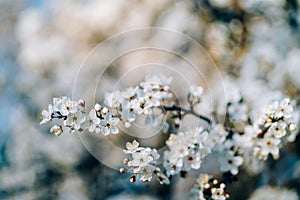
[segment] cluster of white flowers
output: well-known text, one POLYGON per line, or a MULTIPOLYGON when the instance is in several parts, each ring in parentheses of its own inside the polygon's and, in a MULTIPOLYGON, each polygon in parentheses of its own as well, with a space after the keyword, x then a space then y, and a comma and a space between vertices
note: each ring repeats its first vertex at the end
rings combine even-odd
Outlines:
POLYGON ((168 85, 171 82, 172 78, 167 78, 163 76, 146 76, 145 81, 141 82, 138 86, 132 87, 127 88, 121 91, 117 90, 112 93, 106 93, 105 98, 105 104, 113 109, 115 109, 119 117, 124 123, 125 127, 130 127, 132 122, 136 120, 136 116, 142 114, 148 115, 152 114, 152 108, 159 107, 162 103, 162 101, 172 98, 172 94, 168 85))
POLYGON ((105 104, 109 107, 103 107, 98 103, 90 110, 89 114, 86 114, 85 109, 85 103, 83 100, 75 101, 67 97, 53 98, 53 105, 49 104, 48 109, 44 109, 41 114, 42 116, 42 120, 40 124, 46 123, 55 119, 61 119, 51 128, 51 132, 59 136, 63 131, 63 127, 69 128, 70 132, 81 131, 87 129, 91 132, 101 133, 105 135, 114 134, 118 134, 119 132, 117 125, 121 120, 126 128, 130 127, 132 122, 135 121, 137 115, 143 114, 149 117, 153 117, 155 114, 152 109, 161 106, 163 101, 172 98, 172 94, 168 85, 172 79, 161 76, 146 76, 145 81, 141 82, 139 86, 127 88, 121 91, 118 90, 113 93, 105 93, 105 104), (111 112, 116 111, 114 116, 111 112))
POLYGON ((70 132, 81 131, 87 129, 91 132, 101 133, 105 135, 111 134, 117 134, 119 131, 116 126, 120 120, 112 115, 106 107, 101 107, 101 104, 96 104, 92 110, 86 115, 85 108, 85 103, 83 100, 75 101, 67 97, 63 96, 64 97, 54 98, 53 101, 53 105, 51 104, 48 105, 48 110, 44 109, 41 114, 42 116, 42 121, 39 123, 42 124, 47 123, 54 120, 55 124, 51 127, 50 132, 56 135, 60 135, 63 131, 63 127, 68 128, 70 132))
MULTIPOLYGON (((2 14, 9 13, 8 21, 1 24, 7 34, 13 41, 17 40, 20 44, 20 49, 17 56, 20 63, 20 70, 17 74, 16 94, 25 94, 32 106, 24 106, 24 112, 32 113, 31 108, 43 107, 51 94, 65 91, 68 87, 69 81, 76 72, 75 65, 82 60, 95 45, 115 33, 138 27, 148 27, 152 24, 185 33, 206 44, 206 49, 224 73, 235 78, 238 86, 243 91, 243 95, 248 94, 247 102, 232 101, 226 110, 232 126, 224 125, 226 132, 225 140, 230 142, 219 142, 216 147, 219 151, 221 157, 240 156, 244 158, 243 165, 249 167, 249 161, 262 163, 265 158, 279 155, 279 150, 286 141, 293 141, 298 130, 289 132, 298 126, 293 124, 273 122, 271 127, 267 129, 252 117, 248 125, 249 113, 265 104, 264 99, 270 99, 270 94, 276 89, 282 90, 288 95, 299 101, 300 74, 299 59, 298 36, 300 18, 296 8, 300 1, 273 1, 251 0, 239 1, 237 7, 235 1, 229 0, 185 1, 173 3, 169 0, 134 1, 130 2, 105 0, 101 1, 91 0, 83 4, 79 1, 67 1, 57 4, 56 2, 35 4, 23 9, 19 1, 15 3, 5 3, 2 14), (144 10, 143 16, 134 11, 144 10), (17 23, 9 23, 13 20, 17 19, 17 23), (16 34, 8 32, 15 29, 16 34), (38 83, 40 87, 32 87, 38 83), (21 11, 17 14, 16 8, 21 11)), ((115 132, 117 129, 101 128, 105 124, 104 117, 97 117, 96 111, 83 113, 89 123, 75 123, 80 125, 79 131, 87 124, 88 130, 92 132, 115 132)), ((125 68, 129 70, 145 61, 145 57, 138 55, 120 62, 120 66, 126 66, 111 73, 121 74, 125 68)), ((53 118, 46 113, 53 108, 46 108, 44 123, 51 121, 58 122, 51 128, 52 132, 59 135, 65 127, 63 123, 64 119, 53 118)), ((92 80, 96 71, 105 61, 95 59, 91 64, 86 75, 86 81, 92 80)), ((115 56, 115 49, 123 49, 128 46, 128 40, 124 40, 106 47, 104 51, 115 56)), ((161 46, 178 46, 176 41, 167 36, 165 40, 160 40, 161 46)), ((269 198, 282 197, 273 191, 264 190, 262 195, 253 199, 264 198, 267 194, 269 198)), ((209 73, 214 71, 209 66, 207 72, 203 70, 205 78, 210 82, 216 83, 217 79, 209 73)), ((192 48, 187 44, 189 50, 181 53, 188 58, 195 55, 197 48, 192 48)), ((21 138, 19 130, 9 133, 16 140, 21 138)), ((13 158, 20 149, 10 145, 10 151, 14 151, 13 158)), ((15 69, 7 64, 8 70, 4 70, 4 77, 8 77, 6 72, 15 69)), ((220 166, 226 164, 226 159, 219 158, 220 166)), ((181 62, 173 62, 179 69, 183 68, 181 62)), ((33 153, 25 153, 28 148, 22 153, 27 159, 33 153)), ((178 125, 181 118, 176 117, 174 122, 178 125)), ((40 138, 36 143, 40 143, 46 138, 40 138)), ((45 151, 45 148, 38 149, 34 152, 45 151)), ((28 119, 28 126, 34 123, 28 119)), ((196 63, 203 61, 197 57, 196 63)), ((281 199, 294 199, 287 196, 281 199)), ((174 111, 174 115, 178 115, 179 111, 174 111)), ((223 171, 230 170, 223 166, 223 171)), ((174 190, 176 195, 181 192, 174 190)), ((197 91, 191 93, 197 96, 197 91)), ((67 154, 69 159, 74 157, 67 154)), ((84 84, 84 91, 88 85, 84 84)), ((17 186, 22 187, 23 182, 17 186)), ((18 172, 15 168, 12 172, 18 172)), ((26 180, 35 179, 31 177, 26 180)))
POLYGON ((297 134, 296 118, 297 118, 294 106, 289 98, 285 98, 280 101, 274 101, 265 106, 263 112, 253 124, 245 126, 243 132, 233 132, 231 138, 227 139, 223 146, 222 153, 223 156, 220 157, 221 171, 225 172, 229 171, 235 176, 238 172, 238 167, 241 166, 244 160, 252 162, 257 158, 260 160, 266 160, 269 154, 271 154, 275 160, 279 158, 279 150, 281 146, 288 142, 293 142, 297 134), (223 148, 227 149, 225 152, 223 148))
POLYGON ((209 135, 209 133, 202 128, 204 127, 197 127, 184 132, 180 132, 176 135, 172 133, 166 143, 168 147, 170 149, 164 152, 164 162, 163 164, 166 170, 166 174, 169 176, 177 174, 182 171, 186 172, 192 169, 199 169, 201 165, 203 159, 211 150, 214 144, 212 139, 213 134, 209 135))
POLYGON ((269 104, 265 107, 264 112, 258 119, 254 124, 255 131, 256 129, 257 139, 254 145, 255 146, 254 151, 255 155, 259 158, 265 160, 268 156, 270 153, 274 159, 278 159, 279 155, 279 149, 281 145, 287 142, 293 142, 297 134, 297 128, 295 120, 295 114, 293 106, 293 102, 288 98, 286 98, 280 101, 275 101, 269 104))
MULTIPOLYGON (((237 175, 242 164, 250 162, 256 162, 260 160, 266 160, 269 154, 271 154, 275 160, 279 158, 279 150, 285 143, 294 141, 298 132, 296 124, 297 124, 297 115, 294 104, 289 98, 285 98, 279 101, 273 101, 265 106, 262 113, 254 123, 242 126, 244 130, 241 132, 236 131, 235 124, 238 120, 232 120, 229 127, 219 125, 219 130, 223 129, 222 134, 220 134, 213 151, 219 154, 220 171, 230 176, 234 177, 237 175)), ((222 188, 215 189, 211 189, 209 195, 205 197, 203 196, 209 194, 204 191, 205 185, 204 176, 200 176, 201 178, 197 179, 197 183, 193 190, 193 194, 196 191, 198 199, 226 199, 222 188), (214 195, 212 191, 218 191, 218 197, 214 195)), ((240 106, 247 105, 242 102, 239 102, 240 106)), ((208 133, 214 135, 213 129, 208 133)), ((228 113, 230 118, 232 119, 231 113, 228 113)), ((206 187, 211 188, 208 184, 206 187)), ((244 119, 238 118, 241 120, 246 120, 244 119)))
POLYGON ((221 165, 220 169, 222 172, 226 172, 230 171, 232 175, 237 175, 239 170, 238 169, 243 163, 243 157, 238 155, 237 153, 231 150, 226 150, 228 151, 224 151, 219 158, 219 161, 221 165))
POLYGON ((219 183, 219 181, 215 179, 211 178, 213 177, 207 174, 200 174, 198 178, 196 179, 196 183, 192 190, 192 199, 199 200, 206 200, 210 199, 217 200, 226 200, 228 197, 229 199, 229 194, 225 192, 225 187, 227 186, 223 183, 219 183))
MULTIPOLYGON (((199 86, 192 86, 187 96, 190 107, 186 109, 178 106, 173 102, 169 101, 172 97, 169 86, 171 78, 152 76, 147 78, 136 87, 130 87, 121 91, 117 90, 113 93, 107 93, 105 97, 106 108, 97 103, 88 115, 85 111, 85 104, 83 100, 75 101, 65 97, 55 98, 48 108, 42 111, 42 119, 41 124, 51 121, 56 122, 50 131, 57 135, 61 134, 64 128, 69 128, 71 132, 87 130, 106 135, 119 133, 117 126, 119 122, 123 122, 126 127, 130 127, 138 115, 143 115, 155 117, 154 108, 159 108, 164 115, 171 110, 171 118, 181 120, 186 114, 190 114, 207 122, 209 126, 205 127, 201 126, 195 127, 191 126, 185 130, 181 130, 176 133, 171 133, 166 142, 168 149, 163 152, 163 160, 155 148, 145 147, 140 147, 138 141, 127 142, 126 149, 122 151, 132 157, 124 159, 125 168, 121 168, 120 172, 129 172, 133 173, 129 181, 134 182, 138 179, 142 182, 150 182, 154 176, 162 184, 169 184, 172 176, 179 174, 183 177, 190 171, 200 169, 203 160, 209 153, 218 153, 219 170, 225 176, 221 183, 207 174, 200 174, 193 192, 200 199, 206 199, 225 200, 230 196, 224 191, 225 185, 235 179, 241 165, 254 160, 266 160, 270 153, 276 160, 279 156, 279 150, 285 143, 294 141, 297 133, 297 117, 294 104, 288 97, 278 101, 273 101, 265 106, 262 112, 257 119, 252 121, 247 103, 242 97, 240 93, 235 91, 227 103, 227 112, 224 124, 220 124, 217 119, 211 120, 195 112, 194 106, 200 102, 203 94, 203 88, 199 86)), ((176 120, 173 121, 176 126, 176 120)))
POLYGON ((74 101, 69 98, 64 96, 65 97, 53 98, 53 105, 51 104, 48 105, 48 109, 44 109, 41 114, 42 116, 42 121, 39 123, 41 124, 47 123, 52 120, 55 119, 63 120, 59 123, 54 125, 50 130, 50 131, 56 135, 60 135, 63 131, 62 126, 65 126, 69 128, 72 133, 76 130, 81 130, 82 126, 86 119, 86 116, 84 110, 85 106, 85 102, 83 100, 75 101, 74 101))
MULTIPOLYGON (((126 150, 124 150, 125 155, 126 154, 131 154, 132 158, 132 160, 127 159, 124 159, 124 164, 125 164, 129 167, 128 170, 134 173, 130 180, 131 182, 135 182, 137 177, 140 181, 144 182, 148 182, 151 181, 153 176, 155 175, 158 181, 162 184, 169 184, 169 179, 162 173, 161 172, 160 168, 155 165, 159 162, 157 162, 160 157, 156 149, 152 149, 148 147, 147 148, 141 147, 139 147, 139 143, 135 140, 131 143, 127 142, 126 146, 126 150)), ((121 168, 119 172, 125 172, 125 168, 121 168)))
POLYGON ((296 115, 293 104, 289 98, 285 98, 280 101, 274 101, 270 103, 265 107, 263 112, 253 124, 245 126, 243 133, 234 133, 232 137, 234 143, 237 150, 241 153, 246 154, 253 155, 259 159, 266 160, 270 153, 274 159, 278 159, 279 155, 279 148, 284 144, 288 142, 293 142, 297 134, 296 115))

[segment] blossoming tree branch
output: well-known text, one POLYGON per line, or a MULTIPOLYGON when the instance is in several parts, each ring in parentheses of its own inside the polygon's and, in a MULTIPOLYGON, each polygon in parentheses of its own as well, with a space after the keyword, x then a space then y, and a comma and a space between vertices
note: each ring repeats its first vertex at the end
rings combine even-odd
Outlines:
POLYGON ((129 157, 123 160, 124 167, 120 168, 120 172, 132 172, 130 183, 138 180, 142 182, 150 182, 154 176, 162 184, 169 184, 172 176, 179 175, 184 176, 191 170, 199 170, 204 159, 210 153, 214 152, 219 154, 219 169, 223 174, 221 181, 208 174, 200 174, 191 193, 192 199, 229 199, 229 194, 225 189, 227 184, 235 180, 240 168, 251 163, 264 161, 270 156, 277 160, 280 155, 280 150, 286 143, 293 142, 298 132, 298 121, 293 101, 286 97, 269 102, 261 111, 254 120, 250 117, 250 109, 242 95, 234 101, 227 102, 225 122, 221 124, 215 119, 211 119, 200 114, 194 107, 202 102, 203 88, 199 86, 192 86, 187 95, 187 100, 190 105, 188 109, 181 107, 175 100, 169 86, 171 79, 162 78, 158 76, 148 76, 139 85, 119 90, 106 94, 104 104, 97 103, 89 112, 85 111, 85 100, 73 100, 67 97, 54 98, 52 104, 42 111, 42 119, 41 124, 52 122, 51 133, 59 135, 66 131, 72 132, 88 130, 97 134, 109 135, 119 133, 118 124, 122 123, 126 128, 130 127, 139 115, 146 115, 146 123, 152 119, 158 119, 155 124, 163 126, 163 131, 169 134, 166 144, 168 148, 161 156, 155 148, 143 147, 136 140, 127 142, 124 152, 129 157), (172 133, 168 130, 171 125, 178 127, 181 121, 186 115, 192 115, 205 122, 208 126, 196 126, 172 133), (165 122, 159 121, 161 115, 167 115, 171 120, 165 122), (163 162, 158 161, 162 158, 163 162))

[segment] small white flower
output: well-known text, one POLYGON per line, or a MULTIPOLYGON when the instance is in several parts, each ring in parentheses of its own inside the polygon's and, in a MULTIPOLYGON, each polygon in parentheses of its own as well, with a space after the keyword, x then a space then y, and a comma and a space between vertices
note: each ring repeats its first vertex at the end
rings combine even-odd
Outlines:
POLYGON ((188 163, 189 164, 184 167, 188 170, 191 168, 194 169, 199 169, 202 163, 202 159, 201 155, 193 153, 191 153, 191 155, 187 157, 187 161, 184 163, 188 163))
POLYGON ((181 121, 181 119, 177 117, 177 118, 174 119, 174 124, 179 125, 180 125, 181 121))
POLYGON ((245 121, 247 120, 247 116, 248 108, 245 104, 237 103, 232 103, 228 108, 228 112, 232 119, 235 120, 240 120, 245 121))
POLYGON ((117 90, 112 93, 105 93, 104 96, 104 104, 109 107, 115 108, 119 107, 122 102, 123 99, 122 98, 120 91, 117 90))
POLYGON ((60 113, 61 115, 66 116, 70 113, 69 112, 65 104, 65 102, 69 99, 66 97, 62 97, 58 98, 53 98, 53 110, 60 113))
POLYGON ((159 90, 159 92, 162 100, 163 99, 169 99, 173 97, 173 95, 170 91, 170 90, 169 86, 161 86, 159 90))
POLYGON ((43 110, 41 114, 42 118, 42 122, 41 120, 40 124, 43 124, 48 122, 52 119, 53 107, 50 103, 48 106, 48 110, 44 109, 43 110))
POLYGON ((150 108, 155 107, 160 105, 161 94, 158 92, 153 92, 155 93, 149 92, 147 94, 146 92, 145 99, 145 103, 144 110, 148 110, 150 108))
POLYGON ((140 179, 143 182, 149 182, 151 181, 153 176, 153 172, 155 168, 154 166, 150 165, 146 165, 144 166, 136 169, 139 169, 135 171, 138 173, 139 173, 140 179))
POLYGON ((279 157, 279 147, 278 147, 281 141, 280 139, 270 137, 266 137, 262 139, 260 139, 257 143, 257 144, 259 147, 260 148, 256 149, 256 154, 259 158, 264 160, 267 159, 268 154, 272 154, 273 158, 276 159, 279 157))
POLYGON ((156 149, 152 149, 150 155, 151 153, 151 156, 155 159, 153 160, 157 160, 161 157, 160 156, 156 149))
POLYGON ((63 131, 61 126, 57 125, 55 125, 51 127, 50 132, 55 134, 57 136, 61 135, 63 131))
POLYGON ((278 101, 273 101, 275 102, 272 102, 265 106, 265 114, 269 116, 274 116, 275 113, 278 108, 279 104, 278 101))
POLYGON ((100 131, 99 124, 100 126, 100 120, 97 116, 96 111, 95 109, 91 109, 91 111, 89 113, 90 122, 89 129, 90 132, 94 132, 95 131, 97 133, 101 132, 100 131))
POLYGON ((194 86, 191 86, 189 91, 192 97, 195 98, 201 98, 203 93, 203 88, 200 86, 192 85, 194 86))
POLYGON ((297 125, 295 123, 291 123, 288 125, 288 129, 293 132, 294 131, 297 129, 297 125))
MULTIPOLYGON (((143 167, 147 165, 149 163, 155 159, 151 156, 150 152, 151 154, 151 149, 149 148, 144 149, 143 151, 132 153, 133 160, 128 163, 128 166, 139 167, 143 167)), ((137 173, 136 171, 135 173, 137 173)))
POLYGON ((238 134, 234 134, 233 136, 233 140, 235 144, 236 147, 239 148, 240 151, 245 152, 252 148, 254 144, 254 138, 258 137, 257 136, 258 131, 258 127, 256 126, 255 126, 248 125, 244 127, 244 132, 242 135, 238 134))
POLYGON ((274 115, 269 116, 265 114, 260 114, 262 115, 259 115, 257 120, 256 123, 261 126, 268 127, 272 125, 273 121, 272 122, 273 116, 274 115))
POLYGON ((122 105, 122 111, 121 116, 122 114, 122 119, 126 121, 131 122, 135 121, 137 113, 138 115, 141 114, 142 114, 143 110, 140 106, 140 102, 136 99, 130 102, 124 103, 122 105))
POLYGON ((64 103, 65 103, 65 107, 69 113, 76 113, 79 109, 78 110, 79 104, 77 101, 72 101, 72 100, 68 98, 64 103))
POLYGON ((172 79, 172 77, 168 76, 170 77, 165 76, 161 74, 158 74, 154 75, 147 75, 145 78, 145 82, 141 82, 144 83, 151 83, 155 84, 153 83, 160 85, 169 85, 171 83, 172 79))
POLYGON ((81 124, 83 124, 86 120, 86 114, 85 114, 80 111, 79 111, 75 113, 70 113, 68 116, 67 120, 64 121, 64 125, 67 127, 71 128, 71 132, 75 132, 73 131, 78 130, 81 128, 81 124))
POLYGON ((211 188, 211 192, 212 194, 211 198, 215 200, 226 200, 226 195, 225 197, 224 189, 222 188, 211 188))
POLYGON ((281 138, 286 135, 286 126, 287 126, 285 122, 275 122, 275 124, 274 122, 270 128, 270 131, 273 136, 274 134, 274 137, 279 138, 281 138))
POLYGON ((119 122, 119 118, 113 117, 112 116, 110 112, 107 112, 105 115, 104 119, 100 121, 101 132, 105 135, 109 135, 110 133, 114 134, 118 134, 119 132, 118 128, 116 126, 119 122))
POLYGON ((286 98, 281 101, 280 102, 278 107, 276 111, 276 118, 282 118, 280 117, 289 118, 292 116, 293 111, 293 107, 291 106, 291 102, 289 98, 286 98))
POLYGON ((125 89, 121 92, 122 99, 123 98, 124 98, 128 100, 129 101, 134 99, 133 97, 137 94, 134 92, 138 89, 136 88, 130 87, 125 89))
POLYGON ((178 146, 177 144, 173 150, 174 154, 175 157, 182 158, 188 155, 188 146, 183 144, 178 144, 178 146))
POLYGON ((127 142, 126 145, 126 149, 128 150, 123 150, 124 153, 128 154, 136 152, 138 150, 139 150, 141 149, 137 147, 139 147, 139 143, 135 140, 131 143, 132 142, 127 142))
POLYGON ((178 137, 174 134, 171 134, 167 141, 166 140, 166 144, 170 147, 172 147, 175 143, 176 145, 177 138, 178 137))
POLYGON ((58 112, 63 116, 67 116, 70 113, 74 114, 75 113, 78 111, 83 111, 84 107, 84 101, 81 100, 77 101, 73 101, 69 98, 65 96, 57 98, 53 98, 53 111, 58 112))
POLYGON ((102 107, 99 103, 96 103, 94 107, 95 111, 100 111, 102 107))
POLYGON ((243 158, 240 156, 235 156, 233 151, 228 151, 230 150, 226 151, 219 157, 219 161, 221 165, 220 171, 221 170, 222 172, 226 172, 230 171, 232 175, 237 175, 239 170, 238 169, 243 163, 243 158))

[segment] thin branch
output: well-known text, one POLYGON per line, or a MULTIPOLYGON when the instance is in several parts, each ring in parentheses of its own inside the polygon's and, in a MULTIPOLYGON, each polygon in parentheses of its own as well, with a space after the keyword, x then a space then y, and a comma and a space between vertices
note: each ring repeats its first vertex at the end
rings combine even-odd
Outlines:
POLYGON ((184 115, 190 114, 195 116, 201 119, 207 123, 210 124, 212 123, 211 119, 208 119, 210 118, 204 116, 197 113, 192 109, 193 110, 188 110, 184 108, 178 106, 172 105, 174 106, 161 106, 159 107, 160 109, 166 111, 164 112, 173 111, 184 112, 184 115))

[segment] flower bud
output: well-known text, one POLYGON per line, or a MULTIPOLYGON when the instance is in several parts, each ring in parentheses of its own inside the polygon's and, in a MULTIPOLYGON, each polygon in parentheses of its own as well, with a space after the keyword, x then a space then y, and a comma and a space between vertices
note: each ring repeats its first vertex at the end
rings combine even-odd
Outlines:
POLYGON ((130 182, 133 183, 136 181, 136 176, 134 175, 130 178, 130 182))
POLYGON ((124 168, 120 168, 119 171, 121 173, 125 173, 126 171, 126 169, 124 168))
POLYGON ((85 107, 85 101, 81 99, 78 101, 78 104, 83 107, 85 107))
POLYGON ((96 111, 100 111, 101 109, 101 105, 97 103, 98 104, 95 104, 94 108, 96 111))
POLYGON ((295 131, 297 127, 296 124, 292 123, 291 122, 288 126, 289 130, 291 131, 295 131))

